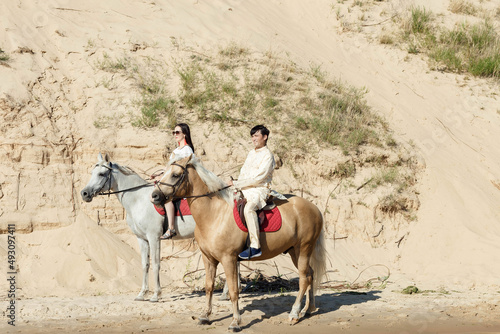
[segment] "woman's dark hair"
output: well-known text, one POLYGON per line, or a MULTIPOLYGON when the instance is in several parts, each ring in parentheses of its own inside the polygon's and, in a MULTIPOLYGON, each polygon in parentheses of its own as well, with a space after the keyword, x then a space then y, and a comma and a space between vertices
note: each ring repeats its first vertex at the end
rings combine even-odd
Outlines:
POLYGON ((267 145, 267 140, 269 137, 269 135, 270 131, 263 125, 259 125, 255 126, 251 129, 250 134, 252 137, 256 132, 260 131, 261 134, 267 136, 266 143, 267 145))
POLYGON ((176 127, 180 127, 182 132, 185 136, 186 141, 187 145, 189 145, 193 151, 193 152, 195 151, 194 146, 191 139, 190 129, 188 125, 185 123, 178 123, 180 124, 176 124, 174 128, 176 127))

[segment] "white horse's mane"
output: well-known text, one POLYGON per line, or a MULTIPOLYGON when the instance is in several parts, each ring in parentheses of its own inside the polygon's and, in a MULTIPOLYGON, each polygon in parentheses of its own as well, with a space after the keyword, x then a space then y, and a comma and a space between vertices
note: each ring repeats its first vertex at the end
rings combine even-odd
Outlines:
POLYGON ((113 163, 114 166, 117 166, 118 170, 122 172, 125 175, 134 175, 134 174, 139 176, 139 174, 137 173, 129 167, 127 166, 123 166, 116 163, 113 163))
MULTIPOLYGON (((117 163, 113 162, 111 162, 112 166, 114 167, 123 174, 128 176, 129 175, 135 175, 144 180, 140 175, 129 167, 124 165, 121 165, 117 163)), ((99 163, 95 165, 97 166, 104 163, 106 162, 99 162, 99 163)))
MULTIPOLYGON (((202 180, 208 188, 210 192, 218 192, 215 194, 224 199, 229 205, 234 205, 234 199, 232 190, 230 188, 222 189, 228 186, 227 183, 217 176, 212 172, 208 170, 204 167, 199 159, 193 155, 188 163, 193 165, 193 166, 202 180)), ((174 161, 180 160, 179 158, 174 161)))

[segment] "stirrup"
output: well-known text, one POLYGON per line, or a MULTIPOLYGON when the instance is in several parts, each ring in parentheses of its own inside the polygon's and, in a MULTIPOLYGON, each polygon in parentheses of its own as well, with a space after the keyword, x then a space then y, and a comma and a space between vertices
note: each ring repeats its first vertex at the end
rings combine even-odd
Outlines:
POLYGON ((168 228, 166 232, 160 237, 160 240, 167 240, 172 238, 177 235, 177 234, 175 230, 176 229, 172 229, 168 228))

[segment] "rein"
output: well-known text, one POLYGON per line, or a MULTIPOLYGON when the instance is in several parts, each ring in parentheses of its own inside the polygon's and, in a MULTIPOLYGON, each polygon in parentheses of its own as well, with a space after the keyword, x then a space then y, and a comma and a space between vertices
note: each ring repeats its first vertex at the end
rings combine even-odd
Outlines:
POLYGON ((217 190, 203 194, 204 195, 195 195, 183 197, 173 197, 174 199, 191 198, 196 198, 207 197, 212 195, 216 193, 217 192, 224 190, 230 187, 229 185, 227 186, 226 186, 217 190))
POLYGON ((145 184, 122 190, 116 191, 110 192, 112 191, 105 192, 107 193, 101 192, 97 193, 97 195, 109 195, 121 193, 129 191, 131 191, 142 188, 151 186, 155 185, 152 183, 148 183, 146 184, 145 184))

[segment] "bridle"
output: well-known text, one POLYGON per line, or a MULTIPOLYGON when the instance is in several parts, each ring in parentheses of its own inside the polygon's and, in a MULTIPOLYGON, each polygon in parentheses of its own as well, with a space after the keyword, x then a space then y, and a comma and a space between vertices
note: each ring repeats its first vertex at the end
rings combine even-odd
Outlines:
POLYGON ((180 197, 176 196, 177 191, 178 191, 180 186, 185 179, 188 174, 188 170, 187 166, 183 166, 177 163, 173 162, 170 166, 177 166, 181 168, 183 172, 180 178, 173 184, 166 183, 159 181, 155 181, 154 184, 161 193, 166 199, 168 198, 158 185, 162 185, 167 186, 173 188, 172 196, 172 200, 187 198, 197 198, 210 196, 218 192, 226 189, 230 187, 229 185, 221 188, 217 190, 200 195, 184 196, 180 197))
POLYGON ((165 198, 168 198, 158 185, 162 185, 167 186, 173 188, 172 196, 172 200, 173 199, 177 197, 175 195, 186 176, 188 174, 187 167, 181 165, 177 163, 173 162, 172 164, 171 162, 171 166, 177 166, 181 168, 182 168, 183 172, 180 178, 173 184, 166 183, 159 181, 155 181, 154 184, 156 187, 161 193, 165 198))
MULTIPOLYGON (((112 171, 113 167, 111 162, 110 161, 110 166, 108 166, 104 164, 100 164, 101 167, 105 167, 109 171, 107 175, 106 180, 100 189, 97 191, 96 192, 97 195, 104 195, 107 194, 102 192, 107 183, 108 185, 108 193, 112 192, 111 191, 111 183, 112 171)), ((97 164, 94 168, 98 166, 97 164)))

